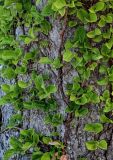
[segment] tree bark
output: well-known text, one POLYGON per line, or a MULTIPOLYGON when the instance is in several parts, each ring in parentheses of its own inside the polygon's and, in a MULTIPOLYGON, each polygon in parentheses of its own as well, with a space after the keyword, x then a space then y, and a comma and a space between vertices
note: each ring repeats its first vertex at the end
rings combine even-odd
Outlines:
MULTIPOLYGON (((64 119, 62 124, 56 128, 60 135, 60 140, 66 144, 66 153, 69 157, 70 160, 80 160, 80 158, 86 158, 89 160, 113 160, 113 128, 112 124, 104 124, 104 131, 97 135, 84 131, 85 124, 99 121, 99 115, 98 111, 100 106, 96 105, 92 105, 88 106, 89 110, 90 111, 86 117, 81 118, 77 118, 71 114, 66 113, 66 108, 68 105, 69 99, 65 93, 66 91, 66 84, 72 82, 73 78, 78 75, 77 71, 68 64, 64 63, 62 59, 62 52, 64 48, 64 43, 67 38, 72 38, 75 29, 70 30, 67 26, 67 22, 66 17, 62 17, 64 18, 50 19, 52 25, 52 29, 47 36, 40 36, 41 38, 49 41, 49 46, 44 49, 41 49, 41 52, 39 54, 41 58, 44 55, 49 57, 53 59, 59 57, 60 57, 63 64, 64 64, 61 68, 57 70, 53 70, 49 65, 42 65, 36 62, 30 65, 30 70, 36 70, 37 74, 42 73, 49 73, 50 77, 49 83, 54 84, 58 87, 58 91, 53 95, 56 101, 58 106, 56 113, 61 113, 64 119), (85 142, 93 139, 99 140, 102 139, 106 139, 108 143, 108 147, 107 151, 100 150, 94 151, 89 151, 86 149, 85 142)), ((50 125, 45 124, 44 118, 48 114, 43 111, 39 110, 25 110, 22 114, 24 118, 23 120, 22 129, 34 128, 36 131, 49 136, 52 131, 55 131, 55 128, 50 125)), ((2 160, 4 152, 9 148, 9 141, 10 137, 14 135, 16 136, 20 133, 16 130, 5 130, 5 126, 6 127, 10 118, 15 112, 14 107, 10 105, 6 105, 1 108, 0 116, 1 114, 1 122, 0 145, 0 160, 2 160)), ((30 76, 29 72, 27 76, 18 76, 18 80, 19 79, 27 81, 30 76)), ((32 158, 27 156, 17 157, 16 160, 29 160, 32 158)), ((1 78, 0 80, 1 84, 6 83, 11 84, 16 82, 14 81, 8 81, 1 78)), ((16 28, 16 36, 20 35, 22 31, 21 28, 16 28)), ((41 1, 40 5, 36 8, 40 9, 45 5, 45 1, 41 1)), ((96 74, 95 72, 88 83, 93 83, 96 74)), ((103 89, 95 87, 101 95, 103 89)), ((1 90, 0 92, 0 97, 4 94, 1 90)))

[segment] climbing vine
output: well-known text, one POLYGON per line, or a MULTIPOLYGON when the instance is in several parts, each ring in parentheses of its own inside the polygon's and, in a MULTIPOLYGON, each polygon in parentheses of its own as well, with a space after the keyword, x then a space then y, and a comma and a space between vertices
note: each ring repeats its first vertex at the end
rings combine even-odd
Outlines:
MULTIPOLYGON (((67 137, 65 133, 63 143, 58 140, 54 140, 53 135, 49 136, 42 135, 36 132, 34 129, 22 130, 21 125, 24 117, 23 117, 22 112, 26 110, 42 110, 48 114, 45 119, 46 123, 51 125, 55 128, 63 123, 69 129, 70 122, 75 118, 73 117, 83 118, 90 113, 90 105, 98 106, 98 112, 100 119, 98 122, 86 124, 83 131, 90 132, 95 135, 100 135, 104 130, 104 125, 107 123, 113 123, 112 117, 113 103, 113 94, 112 90, 113 86, 113 49, 113 0, 95 0, 87 1, 83 0, 79 1, 75 0, 48 0, 44 6, 40 9, 38 7, 42 0, 30 1, 32 0, 0 0, 0 51, 1 77, 14 82, 11 84, 2 84, 1 88, 5 94, 0 100, 1 107, 7 103, 11 103, 17 113, 12 116, 6 129, 17 129, 19 132, 19 137, 11 137, 10 142, 11 148, 4 154, 4 160, 8 160, 11 156, 19 154, 23 155, 26 154, 30 154, 33 160, 37 159, 41 160, 60 159, 61 155, 66 153, 67 137), (61 24, 60 39, 58 40, 60 43, 59 52, 57 57, 50 57, 48 53, 46 54, 47 50, 52 44, 49 38, 49 34, 52 29, 52 20, 54 21, 59 20, 61 24), (63 87, 63 77, 64 73, 63 70, 66 66, 70 66, 70 69, 76 71, 77 75, 72 77, 71 82, 66 84, 65 90, 63 87), (56 112, 59 107, 55 98, 55 94, 59 92, 59 88, 66 105, 65 113, 67 118, 61 114, 56 112), (52 82, 50 73, 39 72, 36 67, 32 66, 38 63, 39 66, 47 66, 58 81, 57 86, 52 82), (74 35, 65 37, 71 29, 74 35), (27 80, 22 80, 22 77, 27 76, 27 80), (99 87, 101 89, 101 93, 97 91, 99 87), (95 78, 91 81, 90 80, 95 74, 95 78)), ((86 148, 89 150, 95 150, 100 149, 107 150, 107 140, 98 138, 86 142, 86 148)), ((66 72, 70 72, 67 69, 66 72)))

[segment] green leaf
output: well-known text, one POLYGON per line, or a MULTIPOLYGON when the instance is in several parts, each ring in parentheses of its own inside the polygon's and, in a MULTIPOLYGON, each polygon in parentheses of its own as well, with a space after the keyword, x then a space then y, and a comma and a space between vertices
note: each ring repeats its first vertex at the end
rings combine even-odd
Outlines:
POLYGON ((103 115, 100 115, 100 121, 103 123, 113 123, 113 120, 109 119, 105 114, 101 114, 103 115))
POLYGON ((49 5, 49 3, 44 7, 43 8, 41 14, 41 15, 45 16, 49 16, 53 14, 54 12, 52 9, 52 4, 50 3, 49 5))
POLYGON ((7 100, 3 97, 1 97, 0 100, 0 106, 1 106, 7 103, 7 100))
POLYGON ((90 38, 95 38, 93 37, 97 36, 101 34, 101 30, 98 28, 96 28, 96 29, 87 33, 87 36, 90 38))
POLYGON ((103 65, 101 65, 99 69, 99 73, 106 73, 107 71, 106 67, 103 65))
POLYGON ((14 114, 14 116, 13 114, 9 120, 8 127, 9 128, 11 128, 19 125, 22 121, 22 115, 20 114, 14 114))
POLYGON ((21 88, 27 88, 28 87, 28 83, 27 83, 23 81, 18 81, 18 86, 21 88))
POLYGON ((100 133, 103 129, 103 125, 99 123, 93 123, 89 124, 86 124, 84 128, 85 132, 86 131, 97 133, 100 133))
POLYGON ((66 6, 66 1, 64 0, 54 0, 56 1, 52 3, 52 9, 55 11, 57 11, 61 9, 66 6))
POLYGON ((103 2, 98 2, 97 4, 96 2, 95 9, 96 12, 103 10, 105 5, 105 3, 103 2))
POLYGON ((100 140, 98 144, 98 146, 100 149, 107 150, 107 142, 104 140, 100 140))
POLYGON ((10 67, 3 69, 2 72, 2 77, 9 79, 15 78, 15 73, 14 69, 13 69, 10 67))
POLYGON ((75 111, 75 116, 78 117, 83 117, 87 115, 88 113, 88 109, 86 108, 80 108, 75 111))
POLYGON ((105 150, 107 150, 107 142, 105 140, 101 140, 99 141, 90 141, 86 142, 86 146, 88 150, 93 150, 91 151, 98 149, 99 148, 105 150))
POLYGON ((95 104, 100 102, 100 98, 98 94, 94 92, 92 92, 92 91, 88 93, 87 96, 88 97, 90 102, 95 104))
POLYGON ((77 24, 77 22, 71 21, 68 22, 69 27, 75 27, 77 24))
POLYGON ((69 39, 65 42, 65 49, 67 50, 71 48, 72 48, 73 45, 69 39))
POLYGON ((4 155, 3 160, 8 160, 15 154, 14 149, 10 149, 6 151, 4 155))
POLYGON ((39 141, 39 134, 38 134, 34 131, 32 135, 33 139, 33 145, 37 145, 39 141))
POLYGON ((97 43, 102 41, 102 35, 100 35, 95 37, 94 36, 93 41, 97 43))
MULTIPOLYGON (((81 45, 82 43, 83 45, 86 40, 87 40, 86 37, 87 39, 86 35, 86 31, 84 27, 82 26, 78 26, 80 27, 77 27, 75 34, 75 41, 79 43, 81 45)), ((80 57, 79 56, 79 58, 80 58, 80 57)))
POLYGON ((74 55, 70 50, 66 50, 63 55, 63 60, 67 62, 70 62, 74 56, 74 55))
POLYGON ((52 64, 52 67, 56 69, 60 68, 61 66, 62 68, 62 65, 59 58, 58 58, 54 59, 54 60, 52 64))
POLYGON ((46 88, 47 94, 51 95, 49 94, 54 93, 58 90, 57 89, 55 85, 50 85, 46 88))
POLYGON ((45 118, 45 122, 48 124, 50 124, 55 127, 57 127, 57 126, 62 124, 63 120, 63 119, 62 115, 58 113, 59 114, 50 114, 45 118))
POLYGON ((40 159, 43 153, 40 151, 36 151, 38 152, 33 152, 32 155, 32 160, 36 160, 40 159))
POLYGON ((83 105, 87 103, 88 102, 86 97, 87 96, 83 94, 80 98, 76 98, 75 103, 79 105, 83 105))
POLYGON ((30 142, 26 142, 26 143, 22 145, 22 149, 24 152, 31 148, 32 147, 32 143, 30 142))
POLYGON ((113 19, 111 15, 107 15, 106 19, 105 19, 107 23, 112 23, 113 19))
POLYGON ((94 38, 95 36, 95 32, 93 31, 91 31, 87 33, 87 37, 90 38, 94 38))
POLYGON ((20 136, 21 135, 26 137, 30 135, 30 136, 34 133, 34 129, 24 129, 26 130, 21 130, 20 132, 20 136))
POLYGON ((100 54, 97 53, 93 54, 92 55, 92 59, 97 61, 98 60, 102 59, 104 57, 100 54))
POLYGON ((27 61, 34 58, 34 53, 30 52, 29 52, 25 54, 24 59, 25 60, 27 61))
POLYGON ((85 143, 87 144, 86 145, 87 149, 92 151, 97 149, 98 141, 89 141, 85 143))
POLYGON ((14 60, 19 59, 17 58, 21 55, 21 51, 17 49, 18 50, 4 50, 0 51, 0 59, 3 59, 5 61, 10 60, 14 60))
POLYGON ((63 8, 58 11, 61 16, 64 16, 65 14, 65 8, 63 8))
POLYGON ((105 90, 103 93, 103 99, 106 100, 110 97, 110 93, 109 90, 105 90))
POLYGON ((86 18, 88 18, 88 14, 86 10, 82 9, 79 9, 77 12, 77 16, 82 22, 86 22, 86 18))
POLYGON ((44 64, 51 64, 52 62, 52 60, 47 57, 41 57, 39 61, 39 63, 44 64))
POLYGON ((89 10, 92 14, 93 13, 103 10, 105 5, 104 2, 97 2, 96 4, 92 6, 89 10))
POLYGON ((27 70, 27 67, 26 66, 22 66, 20 67, 16 67, 15 72, 15 74, 25 74, 27 70))
POLYGON ((50 154, 51 153, 47 152, 46 153, 45 152, 41 158, 41 160, 50 160, 50 154))
POLYGON ((3 91, 7 93, 10 92, 10 86, 6 84, 3 84, 1 87, 3 91))
POLYGON ((105 44, 108 49, 111 49, 113 45, 113 38, 112 38, 106 43, 105 44))
POLYGON ((109 81, 112 82, 113 82, 113 73, 109 74, 109 81))
POLYGON ((26 37, 24 41, 24 43, 28 45, 29 44, 32 42, 32 38, 28 37, 26 37))
POLYGON ((29 102, 24 102, 23 104, 24 108, 29 110, 30 109, 38 109, 38 104, 37 103, 29 102))
POLYGON ((43 143, 48 145, 50 141, 51 143, 52 141, 53 140, 49 137, 43 137, 43 143))
POLYGON ((108 112, 112 111, 113 109, 113 104, 110 100, 110 98, 106 100, 106 103, 103 111, 107 113, 108 112))
POLYGON ((105 78, 98 80, 97 83, 99 85, 107 85, 108 84, 108 80, 105 78))
POLYGON ((42 90, 42 88, 45 92, 46 91, 44 81, 42 75, 38 75, 40 76, 36 76, 34 80, 35 85, 38 90, 42 90))
POLYGON ((99 23, 98 21, 98 26, 100 27, 104 27, 106 23, 104 19, 100 19, 99 23))
POLYGON ((10 139, 10 143, 11 147, 18 151, 21 151, 22 143, 19 141, 20 140, 14 137, 11 137, 10 139))
POLYGON ((95 35, 100 35, 101 34, 101 30, 98 28, 96 28, 95 31, 95 35))
POLYGON ((88 21, 92 23, 97 21, 97 15, 94 13, 89 13, 89 17, 90 17, 88 21))

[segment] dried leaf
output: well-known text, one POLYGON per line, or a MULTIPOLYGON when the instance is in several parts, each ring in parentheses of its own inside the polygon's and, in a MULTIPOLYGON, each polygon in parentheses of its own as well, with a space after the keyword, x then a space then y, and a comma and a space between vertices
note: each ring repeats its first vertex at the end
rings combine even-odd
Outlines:
POLYGON ((69 159, 68 155, 62 155, 60 158, 60 160, 69 160, 69 159))

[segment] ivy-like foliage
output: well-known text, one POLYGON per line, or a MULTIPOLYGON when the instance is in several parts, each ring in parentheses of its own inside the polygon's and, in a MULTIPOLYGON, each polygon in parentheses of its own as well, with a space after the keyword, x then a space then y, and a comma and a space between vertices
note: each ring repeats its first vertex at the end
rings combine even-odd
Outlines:
POLYGON ((22 130, 21 129, 19 138, 12 137, 10 140, 11 147, 12 148, 5 152, 4 158, 5 160, 9 160, 9 159, 12 155, 19 154, 23 155, 26 154, 32 154, 32 159, 34 160, 39 159, 44 160, 46 159, 51 160, 49 159, 54 158, 56 159, 60 157, 61 152, 60 148, 63 148, 63 144, 60 142, 52 141, 52 138, 44 136, 40 135, 42 134, 38 134, 33 130, 35 129, 29 129, 27 130, 22 130), (49 151, 44 153, 44 148, 45 148, 49 151), (31 149, 33 149, 34 150, 33 155, 31 149), (42 147, 37 147, 40 146, 42 147))
MULTIPOLYGON (((112 90, 113 74, 113 28, 112 24, 113 22, 113 0, 86 1, 84 0, 79 1, 75 0, 48 0, 45 6, 40 10, 35 7, 39 5, 41 0, 32 1, 28 0, 0 0, 0 61, 1 67, 0 72, 2 77, 10 80, 15 79, 15 84, 2 84, 1 88, 5 92, 5 96, 1 97, 0 102, 1 106, 11 102, 15 109, 19 111, 19 113, 12 116, 9 122, 8 128, 17 128, 21 123, 23 118, 21 114, 23 110, 35 109, 36 110, 40 109, 49 113, 46 119, 46 123, 48 123, 55 127, 59 125, 65 121, 61 114, 52 114, 57 111, 58 105, 53 95, 58 91, 59 86, 55 86, 54 84, 48 84, 50 76, 45 74, 37 73, 37 70, 30 70, 30 65, 38 61, 39 65, 47 65, 53 70, 57 70, 60 74, 64 65, 70 65, 78 74, 77 76, 72 78, 72 83, 67 83, 67 86, 65 96, 68 97, 68 106, 66 109, 67 114, 75 113, 73 115, 80 118, 85 116, 90 112, 88 106, 92 104, 98 104, 99 108, 100 122, 87 124, 84 127, 84 131, 88 132, 92 132, 92 134, 100 134, 104 129, 104 123, 113 123, 113 121, 108 115, 112 113, 113 107, 113 94, 112 90), (52 23, 50 22, 50 18, 56 19, 60 18, 64 20, 65 24, 70 30, 74 30, 74 34, 71 38, 67 38, 62 46, 58 57, 53 59, 44 54, 40 59, 41 49, 45 49, 49 44, 48 35, 52 28, 52 23), (18 76, 23 76, 29 74, 28 81, 18 80, 18 76), (97 93, 97 88, 105 88, 102 93, 97 93), (96 76, 92 83, 90 80, 95 73, 96 76), (23 95, 27 92, 27 101, 23 95), (40 35, 47 38, 41 39, 40 40, 40 35), (21 30, 19 35, 17 34, 19 29, 21 30)), ((28 130, 21 130, 18 139, 13 137, 10 141, 12 147, 5 153, 4 160, 8 159, 15 154, 26 154, 30 152, 33 160, 37 159, 42 160, 50 160, 53 156, 57 159, 60 159, 62 147, 61 142, 55 142, 49 137, 41 136, 32 129, 28 130), (47 147, 47 151, 43 150, 43 145, 47 147), (51 144, 55 146, 52 149, 51 144)), ((106 140, 95 140, 97 139, 86 142, 86 146, 88 150, 93 150, 100 149, 107 150, 107 144, 106 140)))

